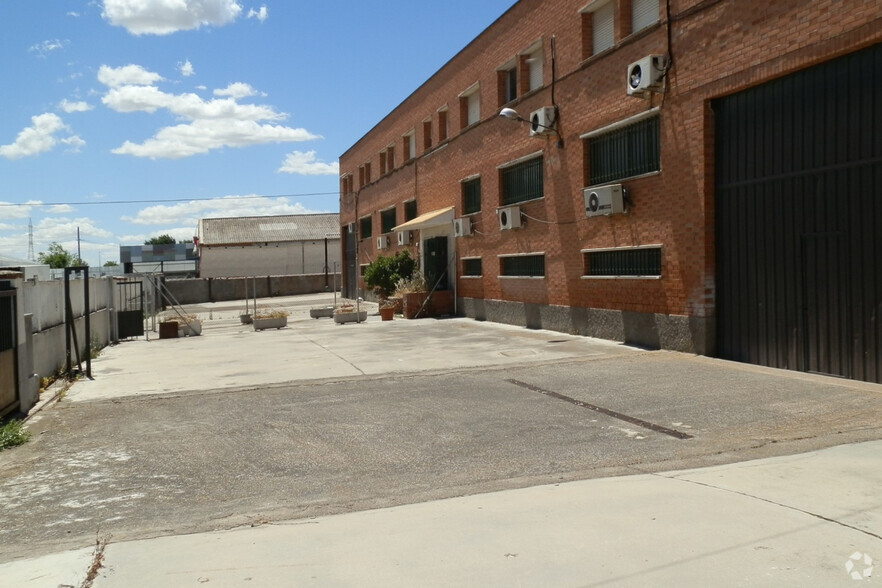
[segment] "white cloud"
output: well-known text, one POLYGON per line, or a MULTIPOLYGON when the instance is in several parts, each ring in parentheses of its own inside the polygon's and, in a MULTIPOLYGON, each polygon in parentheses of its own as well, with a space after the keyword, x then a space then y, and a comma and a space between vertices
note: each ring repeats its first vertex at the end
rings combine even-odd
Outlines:
POLYGON ((24 203, 11 203, 0 201, 0 215, 5 219, 11 219, 28 218, 31 214, 34 205, 38 205, 42 204, 41 201, 30 200, 24 203))
POLYGON ((72 17, 77 18, 81 16, 80 13, 74 11, 70 11, 66 13, 66 15, 72 17))
POLYGON ((242 7, 234 0, 104 0, 102 16, 112 25, 125 27, 130 34, 139 35, 145 34, 164 35, 179 31, 196 29, 202 26, 222 26, 234 21, 242 11, 242 7))
POLYGON ((123 217, 122 220, 140 225, 163 226, 188 224, 195 228, 200 218, 223 218, 245 216, 265 216, 295 214, 308 214, 317 212, 308 209, 299 203, 290 203, 287 198, 270 198, 259 196, 250 197, 228 196, 227 197, 165 205, 150 206, 141 210, 133 217, 123 217))
POLYGON ((225 89, 214 89, 213 94, 217 96, 228 96, 237 99, 253 96, 260 94, 256 90, 247 83, 236 82, 229 84, 225 89))
POLYGON ((193 93, 175 95, 164 92, 154 86, 124 86, 110 89, 101 100, 104 104, 115 111, 123 113, 141 111, 152 113, 159 109, 167 109, 173 114, 190 120, 207 119, 258 120, 280 120, 287 118, 285 114, 275 112, 271 107, 255 105, 241 104, 230 98, 205 100, 193 93))
POLYGON ((262 5, 258 10, 250 9, 247 15, 247 18, 257 18, 260 22, 264 22, 268 17, 268 11, 266 6, 262 5))
POLYGON ((80 101, 72 102, 64 99, 57 105, 60 109, 67 113, 80 112, 85 112, 93 109, 93 107, 84 101, 80 101))
POLYGON ((140 157, 177 159, 207 152, 214 149, 272 143, 308 141, 320 138, 304 129, 272 124, 286 119, 288 115, 274 110, 271 106, 239 103, 239 99, 260 94, 247 83, 236 82, 214 92, 219 98, 205 100, 195 93, 170 94, 151 84, 163 78, 134 64, 120 68, 100 67, 99 80, 110 88, 102 98, 102 103, 112 110, 123 113, 138 112, 154 113, 161 109, 188 122, 161 128, 150 138, 141 143, 128 140, 111 152, 140 157))
POLYGON ((75 239, 78 229, 81 239, 92 237, 104 239, 109 239, 115 236, 111 232, 97 226, 91 219, 84 217, 77 218, 61 217, 45 217, 34 225, 35 236, 39 233, 41 241, 47 242, 68 240, 75 239))
POLYGON ((251 120, 198 120, 191 123, 163 128, 151 138, 139 144, 128 141, 118 148, 111 150, 116 154, 124 154, 140 157, 177 159, 203 153, 223 147, 239 147, 270 143, 305 141, 320 138, 303 129, 267 124, 260 124, 251 120))
POLYGON ((77 135, 73 135, 66 138, 61 139, 61 143, 68 146, 68 151, 76 153, 80 151, 82 147, 86 146, 86 142, 77 135))
POLYGON ((45 57, 47 54, 57 50, 63 49, 70 42, 66 40, 50 39, 34 45, 29 48, 29 52, 37 52, 41 57, 45 57))
POLYGON ((100 66, 97 76, 99 82, 109 87, 114 88, 130 85, 143 86, 149 86, 164 79, 163 77, 156 73, 147 71, 142 66, 131 64, 116 68, 104 65, 100 66))
MULTIPOLYGON (((54 135, 60 131, 70 130, 60 117, 52 113, 45 113, 31 117, 32 126, 23 129, 18 135, 13 143, 0 146, 0 156, 10 159, 18 159, 22 157, 35 155, 53 149, 59 140, 54 135)), ((75 147, 83 140, 75 135, 60 140, 75 147)))
POLYGON ((179 64, 179 70, 181 74, 185 77, 189 77, 194 75, 195 71, 193 66, 189 60, 179 64))
POLYGON ((277 171, 287 173, 305 175, 339 175, 339 166, 338 162, 328 163, 321 162, 316 160, 316 151, 310 151, 306 152, 294 151, 287 155, 282 165, 277 171))

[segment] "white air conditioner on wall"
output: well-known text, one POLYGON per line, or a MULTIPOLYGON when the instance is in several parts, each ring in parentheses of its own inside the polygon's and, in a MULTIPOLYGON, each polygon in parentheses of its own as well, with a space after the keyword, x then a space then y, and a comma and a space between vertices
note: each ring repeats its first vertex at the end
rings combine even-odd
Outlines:
POLYGON ((453 229, 455 237, 461 237, 471 235, 471 219, 467 218, 458 218, 453 220, 453 229))
POLYGON ((663 78, 666 72, 668 61, 667 56, 663 55, 649 55, 629 65, 627 69, 627 91, 628 95, 639 95, 649 91, 661 91, 663 78))
POLYGON ((377 249, 380 250, 388 248, 390 245, 390 238, 386 235, 377 237, 377 249))
POLYGON ((531 113, 530 118, 530 136, 543 136, 554 133, 555 117, 555 107, 544 107, 531 113))
POLYGON ((500 230, 508 230, 521 227, 521 215, 519 206, 510 206, 497 209, 497 213, 499 218, 500 230))
POLYGON ((586 188, 583 189, 583 193, 586 215, 589 217, 625 213, 623 188, 621 184, 611 184, 611 185, 586 188))
POLYGON ((412 240, 412 232, 408 231, 399 231, 397 234, 397 245, 401 246, 410 244, 412 240))

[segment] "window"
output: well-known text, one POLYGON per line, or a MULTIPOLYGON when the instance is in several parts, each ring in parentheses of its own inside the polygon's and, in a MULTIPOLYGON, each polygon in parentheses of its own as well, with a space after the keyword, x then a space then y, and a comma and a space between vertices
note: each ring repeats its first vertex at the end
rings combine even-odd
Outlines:
POLYGON ((365 181, 365 171, 364 166, 359 166, 358 170, 359 176, 359 186, 360 188, 364 186, 366 182, 365 181))
POLYGON ((341 193, 346 194, 351 194, 353 191, 353 178, 352 174, 345 174, 341 179, 341 193))
POLYGON ((532 50, 523 57, 526 64, 527 76, 526 76, 528 84, 527 91, 532 91, 543 87, 543 76, 544 56, 540 42, 538 48, 532 50))
POLYGON ((431 119, 428 119, 423 122, 423 150, 429 150, 432 146, 432 123, 431 119))
POLYGON ((402 150, 406 161, 415 158, 415 148, 416 150, 414 132, 415 131, 411 130, 403 136, 402 141, 403 148, 402 150))
POLYGON ((517 64, 512 64, 505 67, 497 72, 498 78, 498 102, 500 106, 510 102, 516 99, 518 95, 517 80, 518 80, 517 69, 517 64))
POLYGON ((371 164, 370 162, 366 162, 363 166, 364 172, 364 184, 369 184, 371 181, 371 164))
POLYGON ((372 237, 372 220, 371 216, 362 217, 359 221, 359 237, 362 239, 366 239, 372 237))
POLYGON ((459 96, 460 104, 460 128, 463 129, 469 126, 477 123, 480 119, 480 88, 479 84, 474 84, 459 96))
POLYGON ((397 224, 396 219, 396 209, 395 207, 382 211, 381 212, 381 234, 390 233, 397 224))
POLYGON ((584 276, 619 277, 661 277, 661 246, 652 246, 652 247, 626 248, 607 250, 593 250, 583 251, 584 265, 584 276))
POLYGON ((482 276, 482 260, 479 258, 462 258, 462 276, 471 277, 477 277, 482 276))
POLYGON ((582 13, 582 56, 584 60, 593 55, 598 54, 612 47, 615 41, 614 25, 615 15, 615 4, 612 0, 605 2, 595 2, 582 13))
POLYGON ((500 169, 501 183, 501 205, 513 204, 543 197, 543 158, 539 156, 529 160, 500 169))
POLYGON ((379 154, 379 158, 380 176, 384 175, 387 171, 386 156, 386 152, 382 150, 379 154))
POLYGON ((500 256, 500 276, 515 277, 545 277, 545 258, 544 254, 528 254, 530 255, 500 256))
POLYGON ((653 116, 600 134, 593 134, 585 139, 586 145, 587 185, 596 185, 653 172, 660 170, 659 117, 653 116))
POLYGON ((480 177, 461 182, 462 192, 462 209, 464 215, 480 212, 481 208, 481 188, 480 177))
POLYGON ((659 0, 632 0, 631 7, 632 14, 631 23, 631 32, 635 33, 656 23, 659 19, 659 0))
POLYGON ((416 200, 411 200, 404 203, 404 221, 406 222, 412 220, 417 217, 417 204, 416 200))
POLYGON ((391 172, 394 168, 394 145, 389 145, 385 151, 385 155, 386 173, 391 172))
POLYGON ((438 111, 438 139, 439 143, 445 141, 448 136, 448 113, 446 106, 438 111))

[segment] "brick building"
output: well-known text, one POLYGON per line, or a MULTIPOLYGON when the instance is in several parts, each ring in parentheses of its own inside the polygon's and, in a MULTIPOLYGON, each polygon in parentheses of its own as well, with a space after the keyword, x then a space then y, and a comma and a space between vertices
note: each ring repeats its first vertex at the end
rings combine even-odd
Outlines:
POLYGON ((410 247, 433 283, 455 291, 458 315, 723 357, 764 365, 882 382, 882 206, 882 2, 856 0, 520 0, 342 155, 340 204, 346 289, 353 295, 358 270, 379 255, 410 247))

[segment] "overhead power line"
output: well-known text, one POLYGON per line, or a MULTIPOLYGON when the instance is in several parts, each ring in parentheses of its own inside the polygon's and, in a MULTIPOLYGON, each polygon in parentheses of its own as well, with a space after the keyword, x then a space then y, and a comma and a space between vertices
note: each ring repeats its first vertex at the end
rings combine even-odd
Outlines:
POLYGON ((292 198, 312 196, 339 195, 339 192, 317 192, 313 193, 270 195, 217 196, 213 197, 164 199, 130 200, 99 200, 84 202, 51 202, 29 203, 12 203, 0 202, 0 207, 25 206, 39 207, 56 206, 83 206, 117 204, 148 204, 171 203, 202 201, 246 199, 259 199, 292 198))

